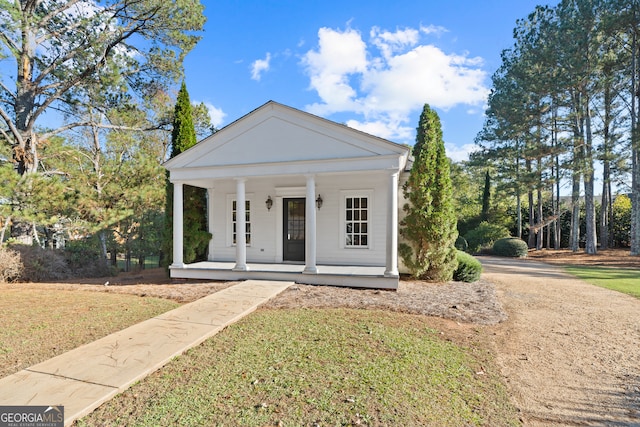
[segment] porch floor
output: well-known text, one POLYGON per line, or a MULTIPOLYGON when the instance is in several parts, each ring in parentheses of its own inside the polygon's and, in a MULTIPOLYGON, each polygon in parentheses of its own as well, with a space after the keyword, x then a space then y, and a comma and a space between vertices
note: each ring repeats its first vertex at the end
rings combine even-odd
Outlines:
POLYGON ((170 274, 172 278, 216 280, 277 280, 292 281, 303 284, 324 285, 383 289, 398 289, 399 277, 384 277, 385 266, 351 266, 317 265, 318 274, 308 274, 303 272, 305 264, 247 263, 248 271, 234 271, 235 262, 208 261, 190 264, 187 264, 180 268, 171 267, 170 274))

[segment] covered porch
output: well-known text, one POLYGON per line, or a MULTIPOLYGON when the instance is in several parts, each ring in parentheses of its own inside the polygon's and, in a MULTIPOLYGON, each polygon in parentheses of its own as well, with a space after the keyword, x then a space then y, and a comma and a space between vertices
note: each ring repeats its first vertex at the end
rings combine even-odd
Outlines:
POLYGON ((408 148, 276 103, 270 102, 165 163, 173 188, 173 262, 170 267, 171 277, 222 280, 264 279, 294 281, 298 283, 393 289, 398 287, 398 243, 399 179, 408 164, 408 148), (187 185, 207 189, 208 231, 212 234, 206 262, 184 263, 184 189, 187 185))
POLYGON ((170 267, 171 278, 183 278, 221 280, 283 280, 306 284, 393 289, 397 289, 399 280, 397 247, 398 235, 398 172, 393 169, 379 173, 381 192, 376 208, 372 204, 368 221, 370 242, 366 248, 341 248, 337 242, 344 239, 337 230, 344 227, 343 220, 339 219, 340 203, 344 198, 332 183, 322 194, 317 190, 318 182, 371 180, 371 174, 351 173, 328 177, 318 174, 293 175, 286 176, 284 182, 305 182, 306 186, 280 187, 273 185, 273 176, 243 177, 209 181, 208 195, 209 230, 214 236, 210 243, 208 261, 187 264, 183 260, 184 237, 183 233, 184 209, 183 189, 186 182, 174 181, 174 194, 173 263, 170 267), (303 220, 300 258, 298 262, 286 258, 287 236, 292 233, 287 224, 303 220), (286 221, 288 196, 301 201, 301 211, 295 221, 286 221), (224 203, 224 199, 234 201, 235 211, 230 215, 224 203), (262 205, 267 198, 273 200, 271 209, 262 205), (219 238, 216 246, 215 237, 229 233, 233 233, 225 239, 219 238), (228 190, 216 192, 213 187, 224 188, 225 182, 228 190), (322 209, 317 202, 319 197, 324 199, 322 209), (265 236, 269 229, 274 229, 273 235, 265 236), (230 227, 230 218, 235 218, 234 227, 230 227), (327 237, 332 234, 337 235, 333 241, 327 237), (251 205, 251 215, 244 209, 251 205), (246 190, 248 185, 253 187, 250 193, 246 190), (261 186, 266 186, 269 190, 261 190, 261 186), (376 226, 373 233, 374 215, 376 226))
POLYGON ((290 281, 302 284, 341 286, 382 289, 398 289, 398 276, 392 277, 385 275, 385 267, 363 266, 318 265, 316 274, 304 274, 305 264, 273 263, 251 263, 247 264, 248 269, 243 271, 235 270, 235 262, 207 261, 185 265, 180 269, 178 277, 185 278, 232 281, 241 280, 267 280, 290 281))

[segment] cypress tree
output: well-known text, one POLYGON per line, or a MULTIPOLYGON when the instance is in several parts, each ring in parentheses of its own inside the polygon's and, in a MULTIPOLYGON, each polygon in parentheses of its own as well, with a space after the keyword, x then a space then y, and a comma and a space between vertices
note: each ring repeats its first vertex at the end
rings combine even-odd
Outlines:
POLYGON ((406 242, 400 245, 399 250, 405 264, 410 270, 413 276, 422 279, 437 281, 448 281, 452 279, 453 273, 457 265, 455 243, 457 237, 456 218, 453 203, 449 161, 446 155, 440 121, 438 114, 425 103, 417 130, 416 143, 413 149, 414 162, 408 179, 403 188, 405 198, 408 202, 404 207, 406 215, 401 223, 400 233, 406 242))
MULTIPOLYGON (((206 260, 208 243, 212 235, 207 231, 206 202, 206 189, 185 185, 183 194, 184 198, 183 226, 184 240, 184 250, 183 259, 185 263, 206 260)), ((185 82, 183 80, 177 99, 174 111, 170 158, 172 158, 192 147, 197 143, 191 105, 185 82)), ((165 221, 166 225, 163 249, 166 256, 165 266, 171 265, 173 256, 173 186, 170 182, 167 173, 166 188, 165 221)))

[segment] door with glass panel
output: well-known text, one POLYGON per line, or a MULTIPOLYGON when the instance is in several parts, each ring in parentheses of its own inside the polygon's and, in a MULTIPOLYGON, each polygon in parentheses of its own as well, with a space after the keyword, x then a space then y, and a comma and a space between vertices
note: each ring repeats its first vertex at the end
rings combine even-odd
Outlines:
POLYGON ((283 261, 305 261, 305 198, 284 198, 283 203, 283 261))

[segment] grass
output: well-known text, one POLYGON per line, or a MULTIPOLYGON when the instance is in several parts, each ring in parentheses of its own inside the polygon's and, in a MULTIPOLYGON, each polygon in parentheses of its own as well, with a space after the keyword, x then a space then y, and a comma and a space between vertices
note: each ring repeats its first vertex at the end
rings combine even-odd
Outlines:
POLYGON ((71 291, 13 288, 0 291, 0 377, 3 377, 129 326, 175 308, 178 304, 169 300, 120 294, 112 294, 82 291, 71 291))
POLYGON ((426 425, 449 426, 472 425, 518 425, 516 415, 487 351, 478 356, 477 349, 463 348, 443 339, 438 332, 426 327, 423 316, 377 311, 340 309, 322 310, 298 309, 294 310, 259 310, 173 361, 162 369, 102 406, 77 424, 82 426, 103 425, 153 426, 172 425, 260 426, 343 425, 426 425))
POLYGON ((591 284, 612 290, 618 291, 635 297, 640 298, 640 269, 615 269, 610 267, 588 266, 567 266, 564 267, 567 272, 591 284))

